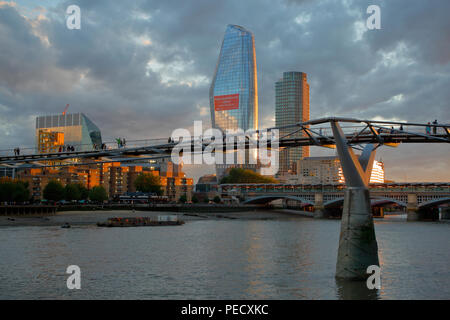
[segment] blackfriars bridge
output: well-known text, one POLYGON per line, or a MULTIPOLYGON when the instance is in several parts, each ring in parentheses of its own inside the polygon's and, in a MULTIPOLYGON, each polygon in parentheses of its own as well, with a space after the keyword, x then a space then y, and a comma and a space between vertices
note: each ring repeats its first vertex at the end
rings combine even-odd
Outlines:
MULTIPOLYGON (((295 207, 313 208, 314 212, 314 217, 321 218, 329 214, 332 209, 342 207, 344 201, 345 185, 320 185, 322 184, 311 185, 278 184, 221 184, 220 191, 223 197, 238 199, 244 204, 267 204, 273 201, 282 199, 285 206, 290 201, 295 203, 295 207)), ((400 208, 406 209, 409 221, 421 219, 436 219, 433 215, 436 211, 430 210, 443 204, 450 203, 450 183, 379 183, 375 184, 369 184, 371 207, 384 207, 390 205, 395 205, 400 208)), ((450 213, 445 209, 443 218, 450 219, 450 213)), ((382 216, 382 211, 377 212, 382 216)))

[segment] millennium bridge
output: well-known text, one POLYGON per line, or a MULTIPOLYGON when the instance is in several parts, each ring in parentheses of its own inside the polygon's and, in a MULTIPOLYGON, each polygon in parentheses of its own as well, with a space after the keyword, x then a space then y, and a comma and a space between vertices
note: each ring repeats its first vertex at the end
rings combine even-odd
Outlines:
MULTIPOLYGON (((110 145, 105 148, 86 150, 81 146, 75 146, 74 151, 68 152, 38 153, 31 149, 21 149, 23 153, 11 155, 14 150, 0 150, 0 165, 6 168, 56 166, 112 162, 131 162, 171 157, 175 149, 177 155, 202 153, 206 150, 214 150, 214 153, 256 148, 260 145, 260 134, 266 132, 275 134, 275 139, 269 140, 268 147, 273 149, 303 146, 320 146, 336 149, 341 164, 346 186, 341 192, 299 192, 283 186, 280 190, 284 197, 298 197, 300 201, 314 206, 318 216, 322 215, 327 205, 343 201, 341 227, 335 277, 339 279, 356 280, 367 280, 367 267, 374 265, 379 266, 378 249, 373 221, 372 208, 373 200, 392 202, 407 206, 409 220, 419 220, 420 209, 447 201, 448 194, 414 192, 406 190, 397 194, 381 190, 374 190, 369 183, 376 151, 381 146, 395 147, 404 143, 437 143, 442 148, 448 148, 450 141, 450 124, 431 124, 330 117, 302 122, 287 126, 256 130, 252 133, 227 133, 224 138, 195 136, 170 139, 154 139, 149 143, 133 143, 126 148, 115 148, 110 145), (232 150, 229 149, 229 140, 232 140, 232 150), (282 136, 277 137, 277 132, 282 132, 282 136), (358 156, 354 150, 361 152, 358 156), (242 134, 244 139, 238 139, 242 134)), ((260 199, 256 193, 252 201, 268 201, 268 196, 276 197, 276 191, 260 195, 260 199)))
POLYGON ((147 160, 171 157, 174 148, 190 151, 192 155, 203 152, 208 147, 213 147, 214 152, 224 152, 229 151, 230 144, 225 142, 230 136, 233 140, 231 144, 233 150, 257 148, 260 146, 260 133, 278 130, 282 131, 284 135, 268 141, 268 147, 276 146, 280 149, 302 146, 319 146, 335 149, 340 140, 335 138, 333 130, 327 126, 335 123, 342 131, 342 137, 346 145, 356 150, 363 151, 361 145, 374 144, 373 151, 383 145, 391 147, 395 147, 403 143, 432 143, 443 144, 450 143, 450 125, 442 124, 427 124, 370 120, 362 120, 347 118, 322 118, 285 126, 250 131, 245 133, 245 140, 242 144, 237 138, 241 134, 225 133, 222 141, 200 136, 192 136, 186 139, 168 141, 168 138, 156 138, 140 140, 129 140, 125 147, 117 147, 114 142, 106 142, 104 147, 87 145, 74 145, 76 151, 71 151, 40 153, 34 148, 20 148, 20 154, 16 155, 13 148, 0 150, 0 166, 9 168, 24 167, 50 167, 70 165, 81 165, 89 163, 126 162, 140 162, 147 160), (428 126, 430 133, 425 133, 428 126))

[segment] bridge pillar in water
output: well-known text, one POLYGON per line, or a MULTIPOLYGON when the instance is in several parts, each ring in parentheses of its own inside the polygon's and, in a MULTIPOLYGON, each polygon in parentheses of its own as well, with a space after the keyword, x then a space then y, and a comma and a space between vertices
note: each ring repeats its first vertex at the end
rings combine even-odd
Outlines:
POLYGON ((443 207, 442 210, 441 215, 441 219, 450 219, 450 207, 443 207))
POLYGON ((318 219, 326 217, 324 205, 323 207, 323 193, 315 193, 314 212, 314 218, 318 218, 318 219))
POLYGON ((344 196, 344 203, 342 215, 338 254, 336 266, 336 279, 355 280, 361 281, 368 279, 367 268, 371 265, 375 265, 379 266, 378 249, 375 233, 371 209, 368 185, 369 182, 376 150, 375 146, 371 144, 366 145, 361 155, 357 157, 349 145, 343 132, 340 126, 336 121, 331 121, 331 126, 335 140, 336 148, 341 164, 347 187, 344 196))
POLYGON ((384 218, 384 208, 382 207, 372 207, 372 213, 373 217, 380 218, 384 218))
POLYGON ((407 221, 417 221, 421 218, 420 217, 417 200, 417 195, 415 194, 408 194, 407 197, 407 221))
POLYGON ((345 189, 344 204, 342 215, 337 264, 336 269, 336 277, 351 280, 364 280, 368 278, 367 267, 371 265, 379 265, 378 254, 378 249, 371 211, 369 190, 365 188, 349 188, 345 189))

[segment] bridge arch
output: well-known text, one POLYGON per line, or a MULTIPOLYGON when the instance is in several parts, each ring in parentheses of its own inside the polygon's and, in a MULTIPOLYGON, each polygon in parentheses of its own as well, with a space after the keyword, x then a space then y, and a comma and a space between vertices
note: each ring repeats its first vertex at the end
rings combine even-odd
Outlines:
POLYGON ((343 204, 344 200, 344 199, 345 198, 341 197, 339 198, 338 198, 324 202, 323 206, 326 208, 335 206, 336 205, 343 204))
POLYGON ((396 199, 391 198, 379 197, 371 197, 371 206, 382 205, 394 203, 400 206, 405 207, 408 205, 406 203, 396 199))
POLYGON ((241 204, 263 204, 268 203, 275 200, 281 199, 285 199, 298 201, 305 205, 314 205, 314 203, 313 202, 300 197, 289 195, 264 195, 260 196, 257 196, 246 200, 241 204))
MULTIPOLYGON (((384 205, 390 203, 395 203, 399 205, 399 206, 406 207, 406 203, 402 202, 402 201, 390 198, 376 197, 371 197, 371 206, 382 205, 384 205)), ((331 207, 337 205, 343 204, 345 198, 341 197, 326 202, 324 203, 324 207, 326 208, 331 207)))
POLYGON ((418 207, 421 208, 429 208, 435 206, 442 205, 440 204, 450 203, 450 197, 446 197, 444 198, 436 199, 429 201, 421 203, 418 207))

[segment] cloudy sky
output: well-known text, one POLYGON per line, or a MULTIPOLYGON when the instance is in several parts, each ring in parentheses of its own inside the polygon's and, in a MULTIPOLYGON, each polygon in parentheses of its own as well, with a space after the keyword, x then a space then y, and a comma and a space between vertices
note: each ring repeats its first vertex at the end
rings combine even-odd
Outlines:
MULTIPOLYGON (((281 77, 283 71, 302 71, 307 73, 310 86, 311 119, 326 116, 344 116, 369 119, 385 119, 426 122, 436 119, 442 123, 450 123, 450 0, 335 1, 289 0, 244 0, 122 1, 90 0, 0 1, 0 149, 18 146, 34 146, 35 116, 62 113, 66 104, 70 104, 69 112, 83 112, 101 128, 104 141, 120 136, 128 140, 169 136, 174 128, 191 128, 194 120, 203 120, 206 125, 210 125, 208 92, 227 23, 242 25, 255 34, 260 109, 259 116, 261 126, 274 126, 274 82, 281 77), (66 26, 66 7, 76 3, 81 9, 81 30, 69 30, 66 26), (366 30, 367 8, 371 3, 381 7, 381 30, 366 30)), ((417 145, 379 148, 376 158, 385 161, 387 178, 399 181, 450 181, 450 146, 445 144, 417 145)), ((200 168, 187 168, 188 173, 198 177, 200 168)), ((312 148, 312 156, 331 152, 312 148)))

